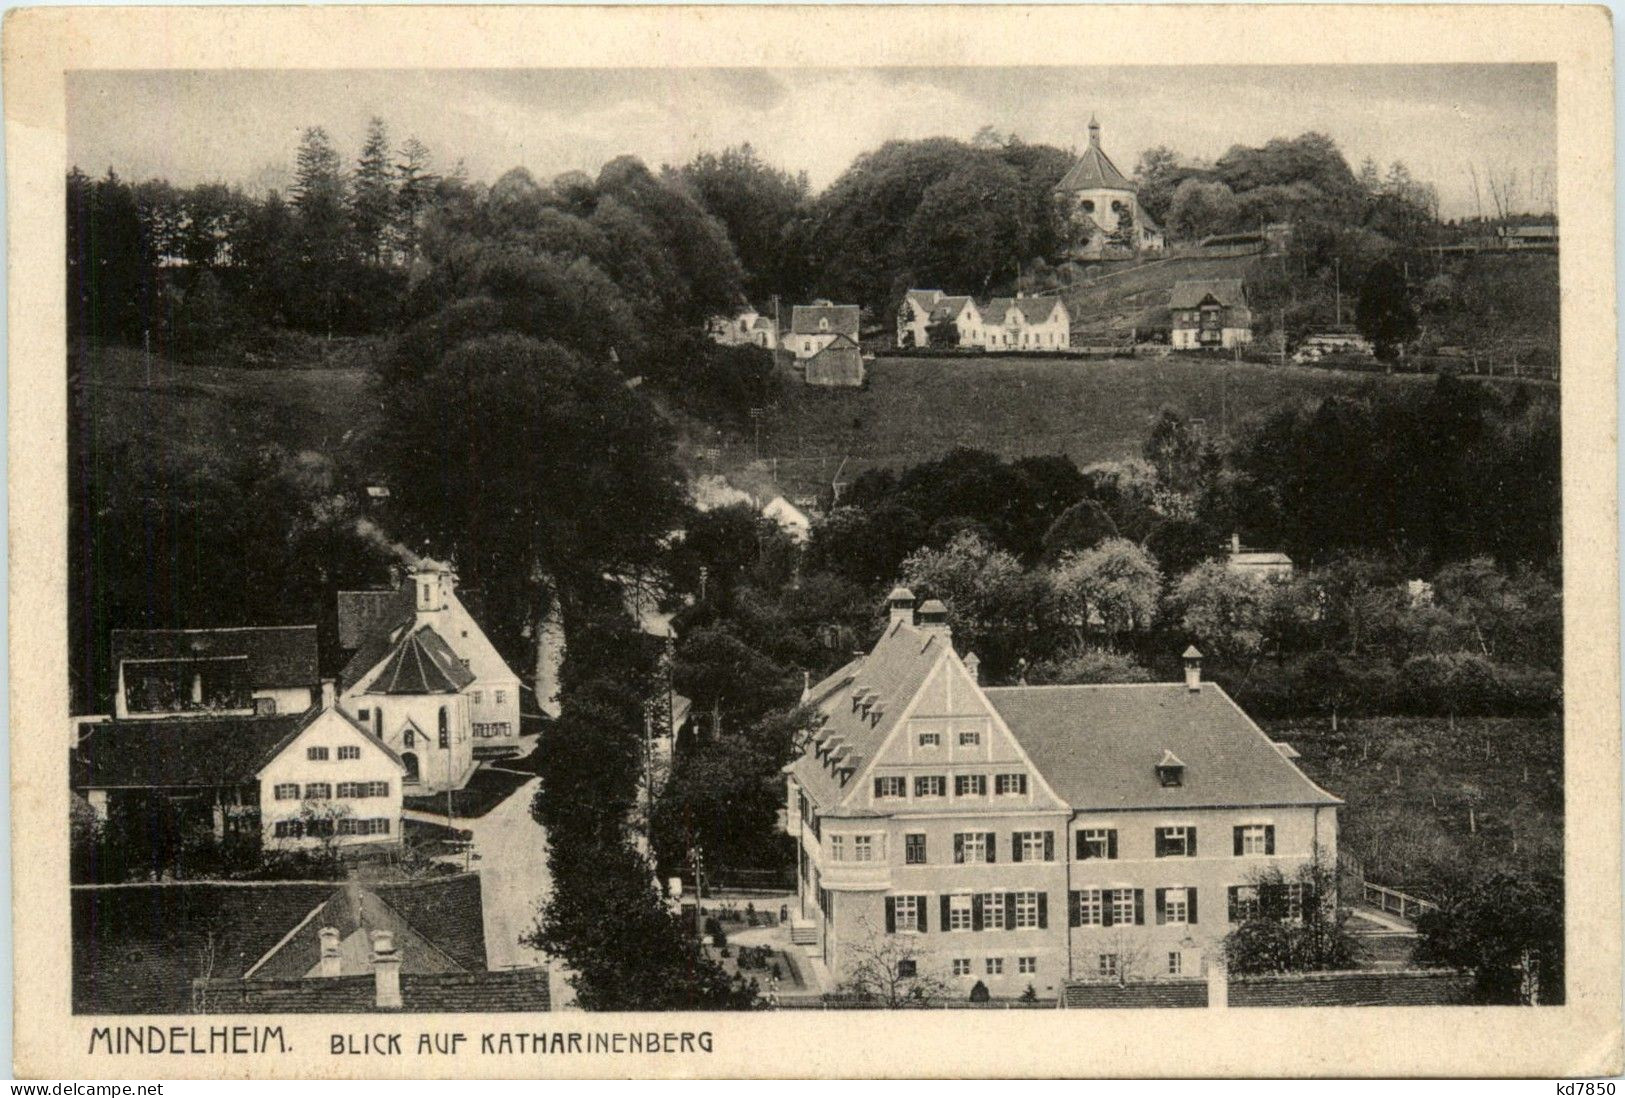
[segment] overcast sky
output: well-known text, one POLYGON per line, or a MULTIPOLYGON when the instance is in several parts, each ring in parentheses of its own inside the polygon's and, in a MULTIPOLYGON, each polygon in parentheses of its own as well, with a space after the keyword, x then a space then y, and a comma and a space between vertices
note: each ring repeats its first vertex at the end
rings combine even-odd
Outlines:
POLYGON ((111 166, 129 178, 165 177, 178 184, 220 180, 257 190, 287 186, 300 129, 322 124, 352 160, 371 115, 383 116, 397 142, 413 134, 429 145, 441 170, 462 158, 473 178, 490 181, 512 166, 524 166, 541 180, 571 168, 593 172, 610 157, 630 152, 654 166, 748 141, 770 162, 808 174, 815 189, 828 184, 860 153, 889 138, 970 137, 985 124, 1034 142, 1082 148, 1091 112, 1100 116, 1105 150, 1129 173, 1143 149, 1166 143, 1189 157, 1214 158, 1230 147, 1319 129, 1337 140, 1353 168, 1369 155, 1385 166, 1396 158, 1439 188, 1446 217, 1473 212, 1468 165, 1528 180, 1555 178, 1555 69, 1547 65, 790 69, 79 72, 68 79, 69 162, 97 174, 111 166))

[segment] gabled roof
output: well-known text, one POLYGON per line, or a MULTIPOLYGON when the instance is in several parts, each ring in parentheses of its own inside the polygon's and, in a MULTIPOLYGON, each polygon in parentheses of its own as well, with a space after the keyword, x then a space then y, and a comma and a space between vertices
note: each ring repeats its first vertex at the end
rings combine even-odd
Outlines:
POLYGON ((1061 180, 1056 189, 1060 191, 1078 191, 1098 189, 1113 189, 1133 192, 1138 190, 1136 184, 1123 175, 1098 144, 1091 143, 1079 159, 1061 180))
POLYGON ((814 335, 829 332, 844 334, 856 341, 859 337, 860 313, 858 305, 822 305, 804 306, 798 305, 793 307, 791 333, 799 335, 814 335), (821 326, 821 322, 828 320, 827 328, 821 326))
POLYGON ((1199 307, 1210 295, 1219 305, 1227 307, 1247 304, 1243 280, 1238 278, 1205 280, 1189 280, 1176 282, 1170 295, 1170 309, 1187 309, 1199 307))
POLYGON ((1342 802, 1315 784, 1291 763, 1216 683, 1203 683, 1193 692, 1182 683, 990 688, 983 691, 1047 781, 1075 810, 1336 805, 1342 802), (1174 755, 1185 764, 1182 785, 1162 786, 1155 767, 1166 752, 1174 755))
MULTIPOLYGON (((816 704, 827 718, 815 739, 827 746, 839 738, 837 749, 845 749, 844 764, 854 767, 858 779, 938 661, 949 650, 945 641, 902 622, 893 622, 868 656, 859 657, 809 690, 807 704, 816 704), (853 697, 860 692, 882 708, 878 720, 872 720, 861 706, 854 707, 853 697)), ((826 765, 818 750, 810 748, 791 765, 791 772, 821 807, 827 811, 842 797, 843 787, 831 766, 826 765)))
POLYGON ((424 625, 403 635, 385 659, 382 667, 368 688, 369 693, 394 694, 434 694, 457 693, 474 681, 474 676, 431 625, 424 625))
POLYGON ((1238 552, 1232 552, 1229 556, 1230 563, 1244 566, 1253 565, 1269 565, 1273 566, 1294 564, 1291 557, 1283 553, 1275 551, 1251 550, 1242 550, 1238 552))
POLYGON ((1022 313, 1028 324, 1042 323, 1048 320, 1061 302, 1059 298, 1025 296, 1016 298, 1014 304, 1022 313))
POLYGON ((337 706, 324 710, 314 705, 305 715, 305 719, 267 752, 255 774, 256 778, 278 756, 307 729, 313 725, 326 713, 330 713, 404 770, 404 763, 398 753, 369 729, 337 706))
POLYGON ((74 789, 111 788, 177 789, 233 786, 253 781, 259 769, 280 749, 280 745, 306 727, 321 711, 314 707, 304 713, 263 717, 183 718, 179 719, 89 722, 79 725, 79 742, 71 757, 70 778, 74 789))
POLYGON ((934 307, 944 296, 943 291, 931 289, 910 289, 905 294, 905 301, 912 303, 922 312, 930 313, 934 307))
POLYGON ((930 320, 934 322, 957 318, 967 305, 973 304, 973 299, 967 295, 942 296, 930 310, 930 320))
POLYGON ((245 660, 244 682, 251 688, 314 686, 319 680, 316 625, 294 626, 151 630, 115 629, 110 632, 112 666, 116 670, 125 660, 182 661, 229 658, 245 660))

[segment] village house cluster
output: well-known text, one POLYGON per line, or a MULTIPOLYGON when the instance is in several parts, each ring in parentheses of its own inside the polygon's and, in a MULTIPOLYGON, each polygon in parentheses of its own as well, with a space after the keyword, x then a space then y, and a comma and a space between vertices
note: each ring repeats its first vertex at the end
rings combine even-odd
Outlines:
POLYGON ((400 842, 403 798, 457 790, 469 781, 479 756, 510 754, 520 746, 520 684, 457 595, 455 571, 445 563, 417 561, 398 585, 384 590, 340 592, 338 609, 340 644, 350 655, 337 680, 320 678, 316 626, 112 631, 111 654, 115 695, 110 716, 76 718, 70 762, 71 786, 102 822, 114 816, 121 800, 165 798, 187 818, 207 825, 215 836, 257 827, 267 848, 289 849, 330 843, 342 846, 400 842))
POLYGON ((886 938, 906 937, 907 949, 892 961, 908 975, 931 968, 964 986, 980 981, 996 996, 1014 997, 1029 985, 1051 995, 1069 980, 1140 980, 1201 974, 1227 931, 1258 908, 1258 872, 1279 868, 1289 880, 1300 866, 1336 860, 1339 800, 1299 771, 1290 746, 1272 741, 1217 684, 1202 680, 1200 652, 1186 650, 1184 682, 1137 685, 983 687, 975 655, 956 652, 945 606, 899 587, 889 595, 889 624, 874 648, 807 690, 802 701, 822 713, 821 728, 787 771, 787 829, 797 844, 798 888, 792 936, 815 948, 836 979, 848 978, 886 938))

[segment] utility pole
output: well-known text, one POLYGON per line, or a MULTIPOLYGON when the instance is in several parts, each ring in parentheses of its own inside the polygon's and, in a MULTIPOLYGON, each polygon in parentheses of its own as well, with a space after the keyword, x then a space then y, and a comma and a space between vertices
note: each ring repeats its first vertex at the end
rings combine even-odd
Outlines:
POLYGON ((1340 286, 1340 258, 1334 258, 1334 274, 1336 326, 1341 328, 1341 307, 1340 303, 1341 299, 1340 286))

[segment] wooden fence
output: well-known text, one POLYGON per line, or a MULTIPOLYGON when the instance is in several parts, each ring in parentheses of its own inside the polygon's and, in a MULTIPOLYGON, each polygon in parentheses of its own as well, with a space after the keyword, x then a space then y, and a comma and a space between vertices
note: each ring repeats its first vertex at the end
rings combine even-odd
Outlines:
POLYGON ((1412 920, 1426 912, 1439 910, 1438 904, 1365 880, 1362 884, 1362 898, 1365 903, 1387 913, 1397 915, 1412 920))

